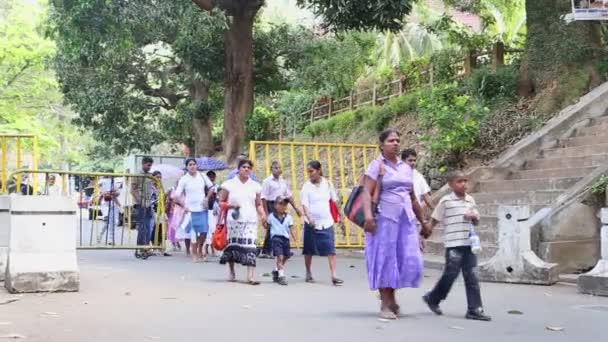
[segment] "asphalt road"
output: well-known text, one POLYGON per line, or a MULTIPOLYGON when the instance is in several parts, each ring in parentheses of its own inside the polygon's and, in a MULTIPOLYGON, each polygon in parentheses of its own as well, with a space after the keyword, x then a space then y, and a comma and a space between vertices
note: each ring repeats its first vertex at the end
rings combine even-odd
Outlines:
MULTIPOLYGON (((313 265, 318 284, 306 284, 303 280, 304 269, 302 257, 295 257, 288 266, 289 286, 274 285, 264 274, 272 270, 271 260, 259 260, 257 271, 263 283, 257 287, 241 283, 226 283, 227 268, 214 262, 197 264, 179 253, 171 257, 156 256, 144 261, 133 258, 131 251, 80 251, 81 291, 77 293, 31 294, 14 297, 0 290, 0 304, 11 297, 19 300, 0 306, 0 340, 7 336, 20 337, 25 341, 55 341, 59 342, 84 341, 287 341, 291 342, 328 341, 474 341, 491 338, 492 342, 507 341, 605 341, 608 316, 608 299, 577 294, 574 287, 560 284, 550 287, 482 283, 482 293, 487 311, 495 319, 491 323, 467 321, 463 317, 466 308, 463 284, 458 282, 443 307, 447 315, 439 317, 429 313, 419 297, 436 281, 439 272, 427 269, 422 288, 402 290, 398 293, 403 315, 398 321, 388 322, 377 319, 379 304, 376 294, 367 289, 364 260, 340 257, 338 264, 340 276, 347 282, 340 288, 331 286, 326 260, 316 258, 313 265)), ((245 269, 239 268, 236 276, 244 281, 245 269)))

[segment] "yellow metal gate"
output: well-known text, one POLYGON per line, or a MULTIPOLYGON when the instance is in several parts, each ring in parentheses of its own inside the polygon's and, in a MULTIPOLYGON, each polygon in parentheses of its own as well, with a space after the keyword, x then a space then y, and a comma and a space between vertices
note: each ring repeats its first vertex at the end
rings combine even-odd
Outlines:
MULTIPOLYGON (((8 193, 10 191, 18 191, 21 187, 21 178, 8 177, 11 172, 21 168, 38 169, 38 162, 39 158, 38 149, 38 140, 35 135, 23 134, 0 134, 0 193, 8 193)), ((35 191, 38 185, 37 179, 35 179, 32 185, 35 191)))
MULTIPOLYGON (((278 161, 282 167, 284 179, 291 185, 295 200, 298 206, 301 205, 299 193, 303 184, 307 179, 306 164, 312 160, 317 160, 322 163, 324 176, 333 183, 341 199, 340 208, 345 203, 351 190, 357 183, 359 178, 364 172, 370 161, 378 156, 378 145, 325 143, 266 141, 251 141, 249 155, 254 164, 256 173, 261 183, 265 177, 270 176, 270 169, 273 161, 278 161)), ((363 235, 362 230, 347 220, 343 218, 336 231, 336 247, 353 248, 363 247, 363 235)), ((296 240, 294 247, 302 247, 301 221, 296 219, 296 240)))
MULTIPOLYGON (((106 173, 78 172, 54 170, 17 170, 11 174, 11 178, 23 180, 25 187, 28 189, 30 180, 38 180, 41 185, 39 189, 32 191, 33 195, 50 196, 69 196, 78 208, 78 223, 76 241, 78 249, 165 249, 167 220, 165 213, 165 193, 161 181, 151 175, 119 173, 106 173), (156 209, 149 213, 150 219, 147 223, 153 226, 149 244, 143 245, 137 243, 136 216, 136 204, 132 195, 133 186, 148 178, 153 183, 153 190, 156 195, 149 198, 156 198, 155 202, 149 200, 144 207, 156 209)), ((17 195, 24 195, 21 191, 17 195)))

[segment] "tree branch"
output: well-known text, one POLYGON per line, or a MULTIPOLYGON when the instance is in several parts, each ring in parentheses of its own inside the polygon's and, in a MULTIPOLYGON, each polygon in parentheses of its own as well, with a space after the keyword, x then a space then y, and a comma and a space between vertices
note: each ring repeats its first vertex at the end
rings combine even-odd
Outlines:
POLYGON ((5 84, 3 88, 5 88, 5 89, 11 86, 19 77, 20 76, 32 65, 31 61, 28 60, 20 69, 20 70, 11 77, 5 84))
POLYGON ((193 0, 193 1, 197 6, 203 10, 207 11, 211 11, 216 5, 214 0, 193 0))

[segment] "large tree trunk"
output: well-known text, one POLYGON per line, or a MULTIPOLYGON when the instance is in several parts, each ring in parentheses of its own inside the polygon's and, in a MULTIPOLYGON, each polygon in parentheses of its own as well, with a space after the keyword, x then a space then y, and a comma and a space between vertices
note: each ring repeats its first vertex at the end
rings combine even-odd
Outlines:
POLYGON ((526 0, 527 22, 527 37, 525 53, 522 62, 521 72, 522 76, 518 85, 518 92, 522 95, 528 95, 532 92, 541 93, 545 88, 558 87, 562 84, 567 87, 568 81, 563 78, 572 77, 576 73, 578 78, 588 76, 588 87, 592 86, 593 75, 589 75, 590 70, 589 66, 596 62, 600 52, 601 39, 599 23, 591 22, 575 22, 568 24, 562 20, 561 16, 571 12, 571 0, 526 0), (588 70, 581 74, 578 70, 588 70))
POLYGON ((245 121, 247 117, 253 110, 254 101, 253 62, 253 23, 259 7, 243 6, 246 8, 239 8, 231 11, 229 19, 229 27, 225 34, 225 79, 223 148, 229 162, 233 161, 240 151, 245 140, 245 121))
POLYGON ((215 151, 212 134, 211 114, 209 111, 208 101, 209 93, 209 85, 200 80, 192 80, 190 91, 192 96, 194 108, 197 109, 193 118, 192 127, 194 146, 193 152, 195 157, 204 156, 212 156, 215 151))

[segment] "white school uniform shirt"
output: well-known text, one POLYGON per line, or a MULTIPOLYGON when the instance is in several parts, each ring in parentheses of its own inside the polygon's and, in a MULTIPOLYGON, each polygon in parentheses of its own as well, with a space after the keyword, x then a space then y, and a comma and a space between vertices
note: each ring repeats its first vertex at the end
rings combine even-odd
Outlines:
POLYGON ((416 196, 420 204, 423 204, 424 200, 423 196, 432 191, 430 187, 426 181, 423 175, 415 169, 413 171, 413 187, 414 193, 416 196))
POLYGON ((315 225, 315 229, 326 229, 331 227, 335 224, 330 210, 329 203, 330 199, 337 201, 338 199, 337 195, 333 187, 328 180, 322 177, 320 183, 316 185, 309 180, 305 182, 302 188, 300 196, 302 205, 307 208, 315 225))
POLYGON ((275 201, 278 196, 290 198, 292 195, 286 182, 281 176, 277 180, 272 175, 263 180, 262 186, 261 199, 268 201, 275 201))
POLYGON ((187 173, 179 180, 175 193, 178 196, 185 193, 185 204, 190 212, 202 212, 204 209, 203 204, 205 197, 205 186, 209 189, 213 189, 213 184, 207 176, 198 172, 197 171, 194 177, 187 173))

